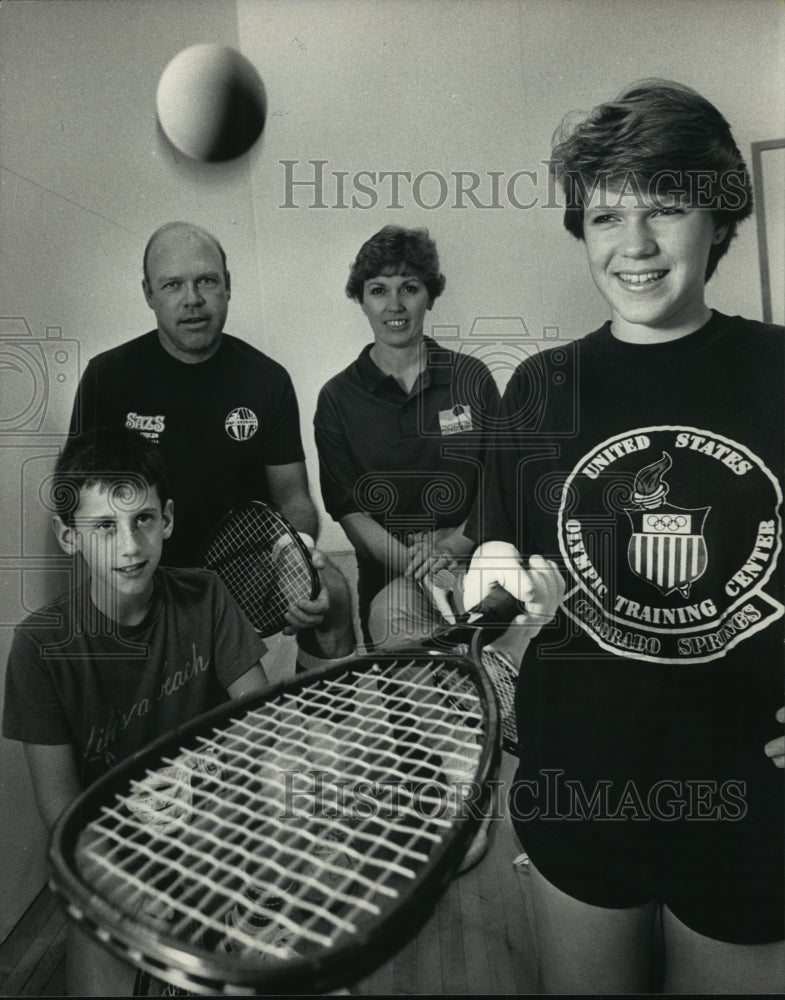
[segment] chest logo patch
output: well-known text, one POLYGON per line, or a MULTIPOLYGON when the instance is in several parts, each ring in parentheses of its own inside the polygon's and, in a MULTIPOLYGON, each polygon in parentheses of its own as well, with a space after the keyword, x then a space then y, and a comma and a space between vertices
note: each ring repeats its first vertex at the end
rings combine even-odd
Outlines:
POLYGON ((646 427, 604 441, 579 461, 566 480, 559 502, 558 524, 559 544, 571 582, 564 600, 568 616, 602 648, 624 656, 625 651, 647 660, 668 663, 700 663, 717 658, 785 613, 778 594, 768 585, 780 557, 782 545, 781 490, 778 481, 761 460, 740 443, 691 427, 646 427))
POLYGON ((439 411, 438 414, 440 429, 442 435, 448 435, 472 431, 473 427, 471 407, 468 405, 458 403, 449 409, 439 411))
POLYGON ((126 414, 125 428, 138 431, 144 436, 157 443, 161 435, 165 430, 165 415, 142 415, 135 412, 130 412, 126 414))
POLYGON ((695 509, 682 508, 666 502, 668 487, 662 477, 672 463, 669 454, 663 453, 662 458, 637 474, 632 497, 635 507, 624 509, 633 528, 628 547, 628 563, 632 572, 651 583, 665 596, 677 590, 685 599, 689 598, 691 584, 703 575, 707 564, 707 552, 703 528, 710 507, 695 509))
POLYGON ((232 410, 227 416, 225 422, 225 429, 228 436, 236 441, 246 441, 251 439, 256 433, 260 424, 255 413, 247 407, 239 407, 232 410))

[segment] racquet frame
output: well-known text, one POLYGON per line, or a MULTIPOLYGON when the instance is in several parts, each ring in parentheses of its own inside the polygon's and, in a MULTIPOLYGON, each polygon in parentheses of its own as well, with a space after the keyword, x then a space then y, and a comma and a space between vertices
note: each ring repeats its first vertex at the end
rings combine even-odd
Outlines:
POLYGON ((498 662, 489 670, 483 658, 484 647, 493 643, 494 635, 506 631, 512 618, 524 608, 508 594, 509 598, 495 608, 486 609, 478 616, 473 616, 468 612, 461 613, 456 609, 454 615, 454 622, 437 627, 433 632, 429 643, 417 645, 421 652, 430 652, 434 655, 458 654, 467 656, 480 666, 489 675, 500 710, 500 734, 502 750, 517 757, 519 746, 514 699, 519 671, 505 654, 495 649, 490 650, 498 662), (496 678, 503 669, 508 676, 496 678))
POLYGON ((174 942, 137 922, 132 915, 119 915, 115 907, 76 875, 77 842, 84 825, 85 800, 89 800, 88 820, 115 799, 117 792, 178 751, 182 743, 285 693, 289 695, 363 665, 369 672, 375 665, 421 663, 420 657, 408 650, 378 656, 368 655, 328 665, 274 685, 261 694, 253 694, 207 712, 154 741, 101 778, 63 813, 53 830, 49 851, 51 889, 62 899, 71 918, 119 958, 169 982, 200 993, 240 995, 286 992, 320 993, 362 978, 413 937, 454 875, 455 861, 463 856, 480 823, 482 808, 488 805, 493 777, 498 773, 500 753, 498 704, 489 678, 471 657, 441 650, 435 655, 446 665, 472 677, 482 708, 485 737, 474 774, 484 793, 477 801, 478 812, 456 820, 448 836, 436 847, 415 882, 405 885, 395 906, 372 926, 369 935, 343 942, 318 958, 269 962, 263 974, 229 956, 207 953, 186 943, 174 942))

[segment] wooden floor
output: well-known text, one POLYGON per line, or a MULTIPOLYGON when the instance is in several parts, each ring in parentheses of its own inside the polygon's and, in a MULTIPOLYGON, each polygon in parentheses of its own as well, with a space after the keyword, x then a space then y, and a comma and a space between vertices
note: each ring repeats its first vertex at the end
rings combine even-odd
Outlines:
MULTIPOLYGON (((349 984, 352 993, 362 995, 501 995, 537 993, 535 952, 527 911, 527 868, 513 869, 513 860, 522 852, 508 819, 494 821, 490 850, 478 865, 455 879, 437 905, 432 916, 413 941, 371 976, 356 984, 349 984)), ((501 778, 508 784, 514 769, 513 759, 504 754, 501 778)))
MULTIPOLYGON (((348 985, 354 995, 501 995, 537 993, 535 953, 527 913, 527 870, 513 868, 513 861, 521 852, 508 818, 494 821, 490 848, 480 864, 453 880, 421 932, 394 957, 361 982, 348 985)), ((49 891, 44 889, 0 947, 0 996, 65 996, 65 918, 49 891)), ((504 754, 502 780, 510 782, 513 760, 504 754)))

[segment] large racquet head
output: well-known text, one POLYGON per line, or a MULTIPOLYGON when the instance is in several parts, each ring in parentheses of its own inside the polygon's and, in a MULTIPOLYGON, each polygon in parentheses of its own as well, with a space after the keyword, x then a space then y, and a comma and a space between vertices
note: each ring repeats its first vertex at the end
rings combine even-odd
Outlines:
POLYGON ((488 678, 470 658, 451 655, 364 656, 303 674, 242 701, 222 706, 154 743, 100 779, 67 809, 54 828, 49 853, 52 887, 65 902, 70 916, 112 953, 164 981, 199 994, 321 993, 363 977, 420 929, 479 827, 499 764, 498 709, 488 678))
POLYGON ((313 600, 319 594, 320 582, 307 547, 297 532, 284 517, 260 501, 252 501, 232 509, 213 531, 201 563, 218 574, 257 632, 262 636, 271 636, 286 626, 285 611, 299 599, 313 600))

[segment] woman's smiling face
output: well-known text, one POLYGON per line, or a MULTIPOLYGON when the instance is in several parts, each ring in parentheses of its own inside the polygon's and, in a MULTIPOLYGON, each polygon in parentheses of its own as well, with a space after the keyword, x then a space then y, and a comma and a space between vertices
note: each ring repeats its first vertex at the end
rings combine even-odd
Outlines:
POLYGON ((363 287, 362 309, 370 323, 376 343, 391 347, 402 347, 417 343, 422 339, 425 314, 431 305, 428 289, 422 280, 414 274, 377 275, 365 281, 363 287))

